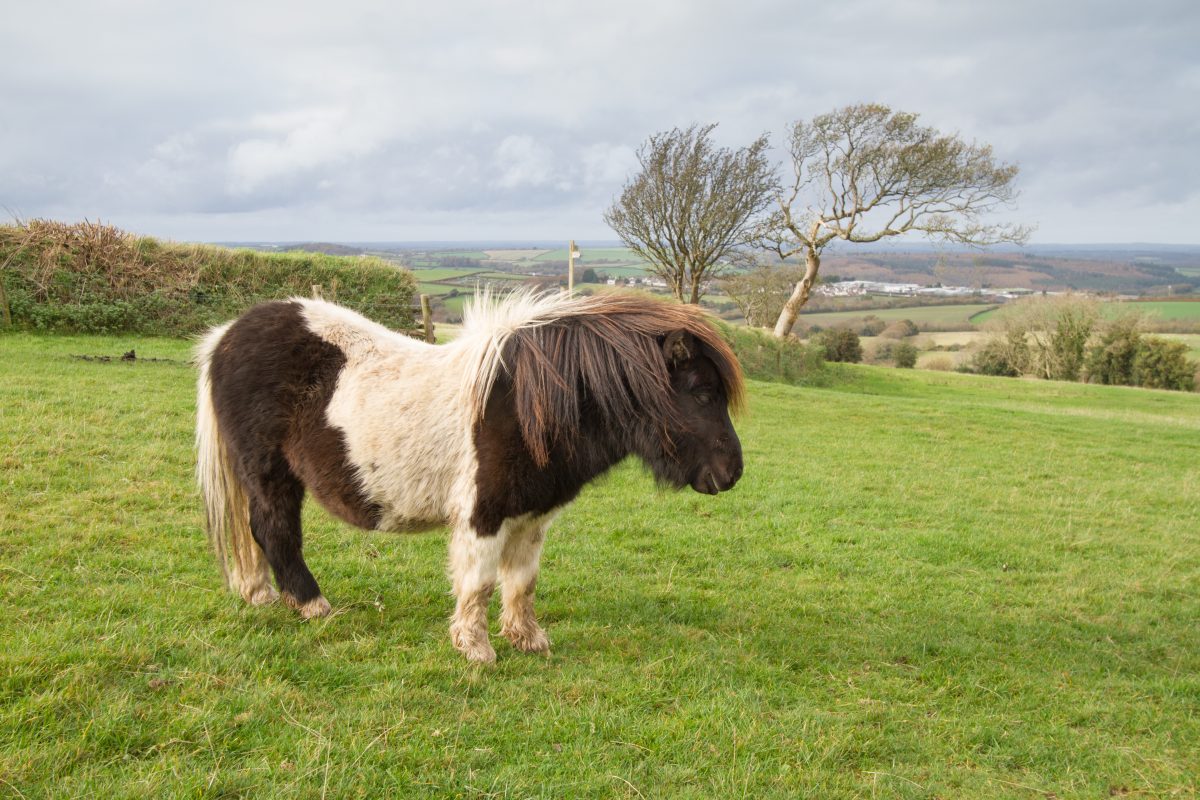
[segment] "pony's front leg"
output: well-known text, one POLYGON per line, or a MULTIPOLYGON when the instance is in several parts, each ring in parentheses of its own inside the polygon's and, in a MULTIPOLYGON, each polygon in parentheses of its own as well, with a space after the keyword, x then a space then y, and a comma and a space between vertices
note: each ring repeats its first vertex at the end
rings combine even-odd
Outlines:
POLYGON ((516 649, 528 652, 549 653, 550 643, 544 630, 538 625, 534 611, 534 596, 545 531, 549 523, 549 518, 539 518, 511 531, 501 555, 500 572, 502 592, 501 632, 516 649))
POLYGON ((480 662, 494 662, 496 657, 488 636, 488 607, 496 584, 501 556, 508 531, 505 525, 493 536, 481 536, 469 525, 463 524, 455 527, 450 540, 450 568, 456 605, 450 626, 450 633, 453 644, 468 660, 480 662))

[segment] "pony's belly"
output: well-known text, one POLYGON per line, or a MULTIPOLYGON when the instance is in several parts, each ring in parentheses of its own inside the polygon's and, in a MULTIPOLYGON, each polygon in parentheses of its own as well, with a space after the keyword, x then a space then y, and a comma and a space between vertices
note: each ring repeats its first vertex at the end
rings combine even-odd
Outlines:
POLYGON ((376 528, 381 531, 400 534, 409 533, 421 533, 437 529, 445 526, 446 521, 439 519, 417 519, 400 516, 384 516, 376 528))

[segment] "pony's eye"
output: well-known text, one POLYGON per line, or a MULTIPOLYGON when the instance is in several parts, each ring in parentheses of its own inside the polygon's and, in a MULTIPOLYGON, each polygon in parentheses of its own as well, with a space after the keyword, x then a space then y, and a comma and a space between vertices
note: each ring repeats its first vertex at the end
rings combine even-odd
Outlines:
POLYGON ((707 405, 712 402, 713 397, 710 393, 702 391, 700 392, 693 393, 694 400, 700 405, 707 405))

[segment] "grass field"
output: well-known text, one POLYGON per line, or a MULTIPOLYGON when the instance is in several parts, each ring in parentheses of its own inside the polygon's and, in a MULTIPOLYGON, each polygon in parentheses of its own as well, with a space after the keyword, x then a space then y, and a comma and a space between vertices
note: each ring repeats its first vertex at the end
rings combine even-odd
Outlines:
MULTIPOLYGON (((1126 302, 1106 302, 1100 306, 1105 317, 1113 318, 1130 313, 1142 314, 1154 319, 1169 321, 1200 321, 1200 301, 1130 301, 1126 302)), ((980 314, 971 321, 981 324, 999 313, 1000 308, 980 314)))
POLYGON ((993 307, 988 304, 963 304, 956 305, 922 306, 917 307, 846 311, 802 313, 798 319, 801 324, 816 324, 824 327, 872 315, 887 321, 907 319, 919 324, 923 322, 941 325, 960 324, 969 331, 973 326, 970 318, 993 307))
MULTIPOLYGON (((597 261, 606 261, 629 265, 637 265, 642 263, 641 259, 628 248, 580 248, 581 258, 576 259, 576 263, 592 264, 597 261)), ((568 257, 567 249, 559 249, 546 251, 535 257, 534 261, 565 261, 568 257)), ((604 265, 594 265, 600 268, 604 265)))
POLYGON ((286 608, 247 609, 223 590, 203 538, 191 471, 193 380, 183 341, 0 335, 0 646, 0 794, 15 797, 738 797, 1061 798, 1196 796, 1200 742, 1200 529, 1200 397, 1187 394, 848 366, 834 389, 753 384, 750 411, 738 424, 748 462, 742 484, 719 498, 661 492, 633 465, 590 487, 551 529, 538 587, 539 612, 555 646, 549 660, 515 653, 501 638, 494 668, 469 667, 449 645, 443 535, 396 536, 352 531, 311 506, 305 512, 309 561, 337 613, 303 624, 286 608), (120 353, 131 348, 163 362, 84 362, 71 355, 120 353))
POLYGON ((450 280, 461 277, 480 273, 480 270, 463 268, 415 268, 413 271, 414 278, 421 282, 433 282, 450 280))

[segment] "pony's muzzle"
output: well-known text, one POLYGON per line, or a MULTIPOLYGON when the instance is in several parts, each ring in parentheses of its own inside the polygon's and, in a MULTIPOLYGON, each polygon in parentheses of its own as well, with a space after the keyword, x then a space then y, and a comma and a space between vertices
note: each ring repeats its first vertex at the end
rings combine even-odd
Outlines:
POLYGON ((689 483, 696 492, 714 495, 733 488, 743 474, 743 464, 741 456, 738 454, 726 464, 714 464, 701 468, 689 483))

